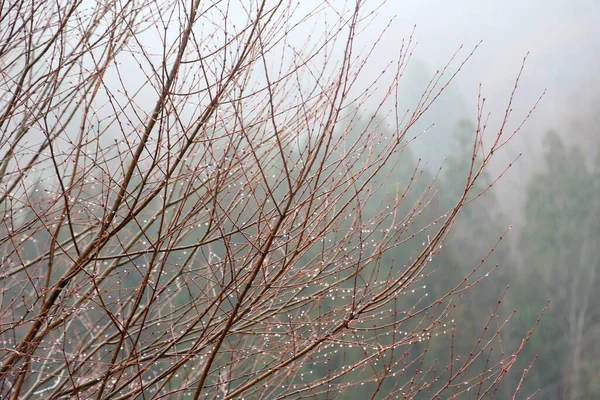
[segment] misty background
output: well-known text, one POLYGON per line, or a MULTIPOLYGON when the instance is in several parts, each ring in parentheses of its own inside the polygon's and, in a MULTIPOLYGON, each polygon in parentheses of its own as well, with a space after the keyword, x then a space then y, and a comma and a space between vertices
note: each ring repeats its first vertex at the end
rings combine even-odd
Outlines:
POLYGON ((466 271, 491 247, 499 235, 511 225, 517 228, 509 232, 508 241, 500 246, 500 269, 496 271, 495 283, 472 297, 466 308, 471 320, 481 320, 490 310, 481 305, 494 303, 492 286, 499 292, 503 282, 511 286, 507 308, 518 309, 514 340, 521 338, 548 298, 552 302, 523 358, 529 358, 511 378, 515 382, 534 358, 534 367, 527 375, 523 397, 540 390, 537 397, 547 399, 583 399, 600 398, 600 301, 599 290, 600 188, 600 78, 600 2, 592 0, 567 1, 563 0, 485 2, 470 0, 448 2, 420 0, 416 1, 391 1, 382 6, 377 17, 359 39, 367 43, 377 40, 379 32, 390 19, 394 19, 374 52, 374 62, 364 74, 365 86, 397 52, 402 40, 412 36, 416 46, 400 86, 399 109, 409 109, 417 101, 435 72, 442 69, 462 46, 446 75, 452 74, 475 47, 481 43, 447 90, 412 130, 415 135, 427 130, 411 146, 414 158, 423 158, 434 171, 444 161, 446 184, 451 186, 454 161, 460 152, 458 143, 475 130, 479 87, 486 100, 485 116, 489 113, 488 136, 490 140, 499 129, 524 58, 526 62, 513 101, 507 132, 512 133, 532 109, 541 95, 545 94, 523 127, 502 151, 495 155, 488 173, 490 181, 503 174, 491 192, 482 197, 477 210, 464 218, 455 233, 453 262, 466 271), (502 173, 515 158, 519 158, 507 172, 502 173))
MULTIPOLYGON (((494 160, 495 172, 502 170, 511 159, 523 153, 518 165, 506 174, 496 191, 502 199, 502 204, 511 214, 520 210, 521 192, 530 172, 539 169, 543 156, 542 140, 549 130, 555 130, 568 144, 586 147, 586 155, 592 163, 600 141, 597 134, 600 81, 600 3, 593 0, 541 0, 490 2, 463 0, 449 2, 412 0, 387 2, 380 8, 377 22, 358 39, 367 43, 376 39, 379 31, 393 15, 394 21, 382 38, 374 56, 378 65, 397 53, 399 41, 410 36, 414 29, 415 52, 401 86, 405 89, 401 94, 407 105, 417 100, 434 72, 443 68, 458 49, 463 46, 456 59, 460 62, 480 42, 479 47, 429 114, 420 123, 422 130, 435 121, 435 126, 413 145, 413 150, 431 162, 437 163, 449 154, 448 143, 453 126, 459 119, 476 119, 478 90, 480 83, 491 117, 490 137, 499 126, 524 57, 527 59, 513 105, 512 129, 528 113, 545 89, 546 94, 522 130, 509 144, 508 149, 494 160)), ((362 77, 367 85, 370 76, 366 73, 362 77)))

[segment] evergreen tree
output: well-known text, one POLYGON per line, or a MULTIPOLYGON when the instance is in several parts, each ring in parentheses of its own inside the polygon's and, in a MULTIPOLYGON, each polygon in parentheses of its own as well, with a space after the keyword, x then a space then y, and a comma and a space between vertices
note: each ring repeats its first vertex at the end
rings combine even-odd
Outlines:
POLYGON ((546 140, 545 169, 533 175, 528 187, 525 209, 526 223, 522 233, 521 248, 524 261, 520 290, 516 291, 521 294, 520 304, 531 304, 544 297, 551 298, 551 305, 548 313, 534 337, 529 351, 539 353, 538 368, 534 369, 528 386, 542 388, 545 398, 568 399, 587 399, 600 397, 600 388, 589 381, 598 381, 600 348, 597 341, 600 330, 600 305, 598 301, 600 254, 598 239, 600 235, 600 190, 599 169, 594 170, 587 165, 584 155, 580 149, 564 145, 557 133, 549 132, 546 140))

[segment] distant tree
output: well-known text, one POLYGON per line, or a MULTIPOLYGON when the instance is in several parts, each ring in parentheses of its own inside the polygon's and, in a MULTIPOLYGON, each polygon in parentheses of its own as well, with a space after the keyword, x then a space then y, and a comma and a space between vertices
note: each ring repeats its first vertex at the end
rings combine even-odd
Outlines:
POLYGON ((448 84, 448 74, 436 74, 410 112, 386 113, 413 48, 410 42, 399 44, 398 62, 382 66, 392 85, 381 92, 381 107, 367 113, 365 103, 376 87, 362 91, 354 84, 372 54, 355 46, 356 34, 374 18, 362 0, 351 4, 325 1, 307 10, 305 2, 261 1, 137 1, 107 2, 25 0, 3 4, 0 19, 0 208, 0 392, 4 397, 125 399, 140 398, 332 398, 364 393, 373 398, 453 398, 476 392, 478 399, 492 396, 524 347, 487 362, 509 318, 496 308, 467 354, 454 347, 456 308, 465 292, 478 282, 471 275, 431 298, 426 284, 430 268, 489 161, 511 134, 500 129, 485 148, 482 125, 476 126, 470 160, 481 157, 464 171, 463 189, 442 214, 426 214, 437 193, 419 163, 401 159, 416 133, 411 129, 448 84), (426 357, 430 344, 438 338, 445 341, 446 356, 435 361, 426 357), (394 167, 411 168, 393 185, 394 167))
POLYGON ((522 291, 520 297, 524 305, 534 297, 551 297, 552 302, 546 319, 533 339, 532 350, 541 352, 539 361, 545 368, 533 372, 530 384, 546 389, 544 398, 568 399, 586 399, 600 396, 597 385, 589 385, 586 380, 598 376, 600 353, 597 338, 600 331, 600 303, 597 294, 600 289, 600 250, 597 239, 600 235, 600 175, 600 168, 595 170, 589 166, 581 150, 575 147, 566 146, 555 132, 550 132, 546 138, 545 165, 532 176, 528 187, 525 214, 526 222, 522 233, 521 248, 524 260, 521 289, 530 288, 528 292, 522 291))
MULTIPOLYGON (((456 148, 454 129, 458 121, 464 121, 470 114, 464 97, 461 93, 456 82, 451 82, 431 106, 426 114, 415 123, 412 128, 414 132, 427 132, 418 137, 411 146, 415 154, 422 159, 427 160, 430 166, 436 166, 441 164, 445 157, 452 157, 451 148, 456 148)), ((398 102, 398 110, 414 109, 419 102, 421 95, 427 88, 431 81, 431 77, 433 73, 423 60, 413 58, 405 71, 398 102)))

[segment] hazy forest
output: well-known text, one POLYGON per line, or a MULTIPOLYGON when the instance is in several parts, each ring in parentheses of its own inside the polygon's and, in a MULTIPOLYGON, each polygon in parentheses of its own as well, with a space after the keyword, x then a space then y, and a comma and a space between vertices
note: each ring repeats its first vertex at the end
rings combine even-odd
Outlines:
POLYGON ((0 398, 5 399, 589 399, 600 399, 600 69, 600 3, 593 0, 474 1, 314 0, 0 0, 0 398))

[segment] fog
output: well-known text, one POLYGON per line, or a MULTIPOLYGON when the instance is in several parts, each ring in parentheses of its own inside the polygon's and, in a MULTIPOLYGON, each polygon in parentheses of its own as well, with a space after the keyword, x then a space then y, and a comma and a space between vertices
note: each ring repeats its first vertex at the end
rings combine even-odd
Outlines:
POLYGON ((599 338, 600 300, 598 293, 599 252, 591 249, 598 247, 598 212, 600 148, 600 2, 596 1, 539 0, 490 2, 464 0, 451 2, 433 1, 392 1, 382 6, 377 23, 371 24, 366 36, 372 41, 378 37, 373 32, 393 16, 394 22, 383 37, 375 54, 376 64, 365 79, 378 73, 383 60, 396 52, 401 39, 412 36, 416 44, 412 59, 401 84, 400 104, 409 109, 435 72, 444 68, 455 52, 461 48, 448 70, 450 76, 477 45, 474 53, 439 100, 413 129, 413 135, 428 129, 412 146, 413 152, 435 167, 453 154, 453 132, 459 120, 476 121, 479 87, 486 100, 486 114, 490 112, 488 136, 493 137, 500 127, 520 69, 525 58, 524 68, 511 106, 512 112, 506 130, 512 133, 537 103, 527 121, 507 146, 497 153, 489 171, 493 177, 502 176, 493 189, 496 202, 483 204, 490 214, 501 210, 497 229, 511 225, 520 228, 509 235, 512 264, 503 266, 509 275, 507 283, 515 288, 515 307, 520 310, 534 304, 539 308, 545 297, 551 299, 551 307, 529 352, 540 355, 528 388, 541 390, 540 398, 565 399, 594 398, 599 395, 600 351, 599 338), (507 172, 502 172, 516 159, 507 172), (559 139, 549 135, 553 131, 559 139))
MULTIPOLYGON (((403 84, 408 87, 406 97, 414 100, 421 88, 414 84, 413 77, 419 76, 422 88, 437 69, 442 69, 458 49, 462 47, 455 60, 461 61, 480 43, 472 58, 465 64, 449 89, 452 93, 443 95, 437 110, 450 108, 456 120, 476 118, 479 84, 487 103, 487 111, 491 113, 492 132, 502 119, 523 59, 527 58, 513 105, 514 114, 510 120, 514 124, 521 121, 545 90, 545 95, 522 130, 493 164, 495 173, 503 170, 519 153, 523 153, 516 167, 507 173, 497 190, 504 200, 502 204, 512 213, 519 212, 523 179, 538 165, 542 151, 541 141, 548 130, 555 129, 567 142, 585 146, 591 161, 600 141, 598 136, 587 131, 580 120, 592 116, 599 98, 600 44, 600 4, 596 1, 537 0, 525 1, 510 0, 494 3, 471 0, 448 2, 426 0, 422 1, 390 1, 381 6, 377 20, 361 39, 368 43, 374 41, 378 32, 392 16, 394 21, 382 38, 375 54, 378 65, 391 55, 396 55, 400 39, 413 36, 416 45, 411 66, 403 84), (456 92, 460 93, 463 104, 457 104, 456 92), (579 128, 573 129, 575 121, 579 121, 579 128)), ((436 126, 429 130, 415 146, 424 157, 435 164, 448 155, 446 141, 453 122, 452 115, 444 115, 442 122, 434 109, 418 126, 424 128, 435 122, 436 126)), ((370 74, 362 76, 367 84, 370 74)), ((373 74, 380 72, 373 68, 373 74)))

